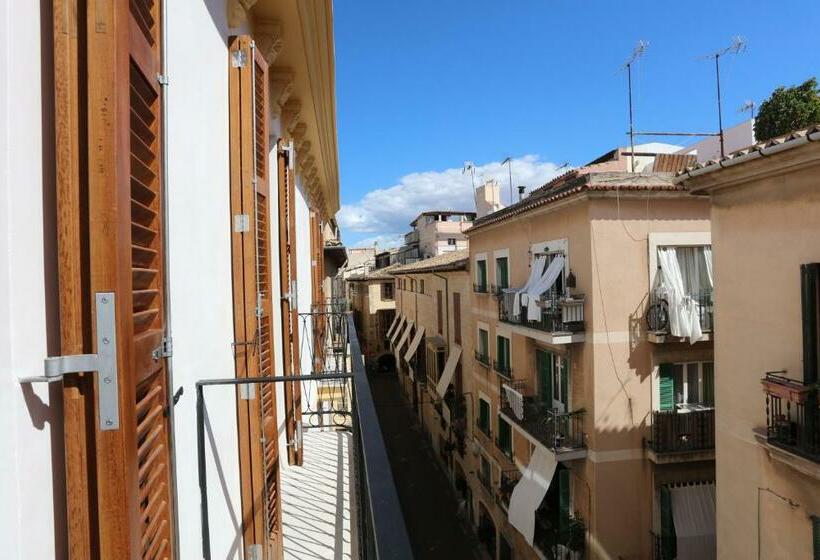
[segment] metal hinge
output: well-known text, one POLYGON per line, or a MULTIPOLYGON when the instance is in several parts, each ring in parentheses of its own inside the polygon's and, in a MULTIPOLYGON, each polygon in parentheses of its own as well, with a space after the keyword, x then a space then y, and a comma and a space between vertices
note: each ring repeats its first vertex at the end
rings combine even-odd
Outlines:
POLYGON ((247 552, 246 556, 247 560, 262 560, 263 558, 262 554, 263 550, 262 545, 256 544, 251 544, 246 547, 247 552))
POLYGON ((240 400, 253 400, 255 397, 255 384, 250 383, 239 384, 240 400))
POLYGON ((298 305, 297 288, 297 281, 291 281, 290 286, 290 290, 281 296, 281 299, 287 301, 292 309, 296 309, 298 305))
POLYGON ((111 292, 95 293, 96 311, 96 354, 87 354, 47 357, 44 361, 44 375, 19 379, 21 383, 61 381, 65 375, 87 372, 96 372, 99 427, 101 431, 119 430, 119 404, 117 362, 115 293, 111 292))
POLYGON ((234 231, 239 233, 246 232, 250 231, 250 219, 248 214, 238 214, 234 216, 234 231))
POLYGON ((157 73, 156 77, 157 81, 160 85, 165 86, 169 85, 169 80, 167 76, 163 74, 159 73, 157 73))
POLYGON ((154 361, 158 361, 162 358, 167 358, 172 357, 173 348, 172 347, 172 341, 171 337, 163 337, 160 345, 152 351, 152 357, 154 361))
POLYGON ((242 50, 236 50, 231 53, 231 61, 232 67, 237 68, 243 68, 247 61, 247 54, 244 49, 242 50))

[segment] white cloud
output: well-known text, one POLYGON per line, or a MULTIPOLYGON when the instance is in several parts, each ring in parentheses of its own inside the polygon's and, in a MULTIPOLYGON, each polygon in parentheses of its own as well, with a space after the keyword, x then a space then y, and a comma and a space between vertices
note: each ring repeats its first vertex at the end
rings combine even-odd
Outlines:
POLYGON ((354 247, 370 247, 377 245, 381 249, 397 248, 403 244, 404 235, 400 234, 386 234, 384 235, 379 235, 363 238, 354 243, 354 247))
MULTIPOLYGON (((412 173, 402 177, 396 185, 371 191, 355 204, 343 205, 337 215, 337 220, 343 232, 371 233, 376 235, 358 242, 360 246, 380 239, 379 245, 409 230, 409 223, 423 211, 432 210, 446 210, 475 211, 470 174, 463 174, 461 167, 443 170, 412 173)), ((555 164, 541 161, 537 155, 527 155, 512 160, 512 186, 526 185, 529 190, 539 187, 557 174, 555 164)), ((507 166, 498 161, 475 166, 475 183, 477 187, 491 177, 502 184, 502 200, 509 203, 509 172, 507 166)), ((517 199, 517 192, 512 195, 517 199)))

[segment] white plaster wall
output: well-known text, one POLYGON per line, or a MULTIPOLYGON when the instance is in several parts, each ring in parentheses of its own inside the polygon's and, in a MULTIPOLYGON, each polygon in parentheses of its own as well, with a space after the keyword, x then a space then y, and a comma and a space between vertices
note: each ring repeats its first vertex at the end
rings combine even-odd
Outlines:
POLYGON ((4 558, 65 558, 64 497, 61 390, 59 385, 31 384, 21 385, 17 378, 42 374, 44 357, 57 351, 56 281, 53 155, 53 86, 51 74, 51 14, 47 11, 41 14, 39 2, 0 1, 0 24, 3 36, 0 51, 0 238, 0 424, 3 428, 0 438, 0 538, 4 558))
MULTIPOLYGON (((211 378, 231 378, 235 375, 232 347, 233 327, 229 175, 228 36, 240 32, 226 28, 224 0, 208 0, 204 2, 168 2, 168 10, 168 144, 168 171, 170 267, 170 307, 174 347, 173 364, 174 389, 184 386, 184 395, 175 408, 175 451, 177 482, 180 558, 201 558, 200 496, 197 477, 195 381, 211 378)), ((206 441, 211 549, 213 558, 228 559, 241 558, 241 509, 236 420, 235 390, 230 387, 207 387, 204 392, 207 411, 206 441)))
MULTIPOLYGON (((312 270, 310 244, 310 211, 304 186, 300 177, 297 176, 297 194, 295 202, 295 208, 297 248, 297 279, 298 307, 299 313, 310 313, 312 302, 312 289, 311 274, 312 270)), ((313 346, 312 333, 312 322, 309 317, 305 320, 300 317, 300 330, 299 334, 301 365, 301 374, 313 374, 312 354, 311 350, 313 346)), ((302 401, 303 410, 314 403, 315 395, 305 391, 314 388, 314 383, 303 384, 302 401)), ((307 422, 309 418, 303 418, 303 422, 307 422)))

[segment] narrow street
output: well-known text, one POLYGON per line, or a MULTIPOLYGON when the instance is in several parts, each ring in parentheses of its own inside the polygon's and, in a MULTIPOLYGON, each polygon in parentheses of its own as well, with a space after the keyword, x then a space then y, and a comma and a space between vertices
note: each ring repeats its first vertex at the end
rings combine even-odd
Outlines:
POLYGON ((480 558, 477 539, 466 527, 457 513, 457 504, 454 492, 433 454, 429 444, 423 437, 418 423, 410 405, 403 400, 395 374, 371 374, 369 378, 393 474, 415 557, 420 560, 445 558, 449 560, 472 560, 480 558))

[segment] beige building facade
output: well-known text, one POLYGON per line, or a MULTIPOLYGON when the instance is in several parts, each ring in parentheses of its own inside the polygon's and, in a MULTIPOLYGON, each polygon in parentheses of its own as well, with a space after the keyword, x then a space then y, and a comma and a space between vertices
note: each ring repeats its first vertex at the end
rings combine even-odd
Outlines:
POLYGON ((737 152, 720 161, 696 166, 679 177, 690 192, 710 198, 716 285, 715 299, 716 357, 715 394, 717 401, 717 541, 719 558, 785 558, 807 560, 820 556, 820 428, 818 420, 818 304, 820 279, 820 127, 814 127, 737 152))
POLYGON ((474 483, 475 509, 487 518, 478 532, 493 558, 684 558, 686 549, 714 552, 714 527, 686 524, 687 503, 699 500, 714 504, 714 415, 711 298, 706 262, 711 244, 708 205, 672 183, 672 170, 692 161, 680 156, 658 155, 652 165, 656 172, 628 173, 623 150, 616 150, 588 165, 559 177, 516 204, 477 220, 469 232, 472 293, 465 328, 475 347, 465 374, 477 405, 471 412, 479 477, 474 483))
POLYGON ((389 371, 395 367, 386 337, 388 328, 393 322, 396 311, 396 302, 393 278, 390 272, 398 266, 392 265, 387 267, 349 276, 346 281, 350 307, 352 311, 363 355, 368 368, 389 371))

